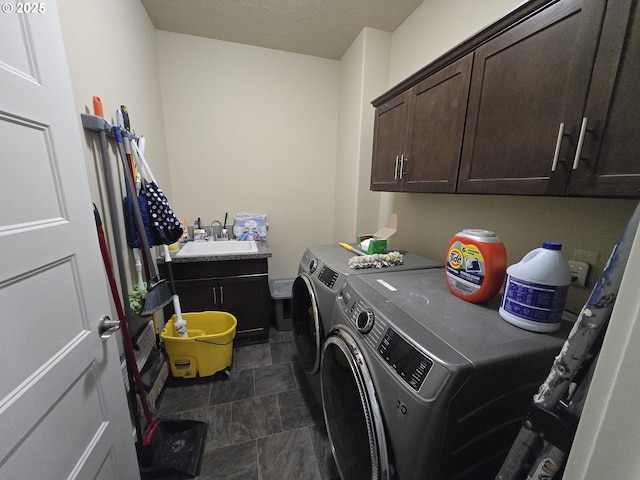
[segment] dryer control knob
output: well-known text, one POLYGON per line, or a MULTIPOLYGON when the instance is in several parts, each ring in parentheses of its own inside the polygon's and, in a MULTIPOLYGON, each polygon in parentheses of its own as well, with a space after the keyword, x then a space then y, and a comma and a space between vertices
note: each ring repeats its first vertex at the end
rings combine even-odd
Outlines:
POLYGON ((356 326, 360 332, 364 333, 368 333, 372 329, 374 322, 374 313, 370 310, 362 310, 358 315, 356 322, 356 326))
POLYGON ((317 268, 318 264, 318 260, 316 259, 314 259, 309 262, 309 271, 310 273, 314 273, 317 268))

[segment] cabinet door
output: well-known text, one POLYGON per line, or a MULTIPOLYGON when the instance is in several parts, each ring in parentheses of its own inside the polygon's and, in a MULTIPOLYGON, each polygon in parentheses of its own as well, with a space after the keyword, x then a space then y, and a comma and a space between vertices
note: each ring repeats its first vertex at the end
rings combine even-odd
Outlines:
POLYGON ((640 90, 637 85, 640 77, 640 9, 636 0, 618 0, 608 5, 588 99, 584 115, 587 128, 578 161, 574 163, 567 190, 570 195, 611 196, 640 196, 640 90))
POLYGON ((270 298, 268 286, 268 278, 265 274, 255 276, 219 278, 219 292, 221 309, 233 314, 238 320, 237 334, 241 337, 248 336, 255 338, 268 336, 270 305, 270 298))
POLYGON ((455 190, 462 145, 471 73, 473 54, 468 55, 428 77, 412 88, 412 92, 409 113, 409 132, 405 158, 402 165, 406 171, 404 190, 414 192, 454 192, 455 190))
POLYGON ((371 190, 386 191, 400 191, 402 187, 401 183, 400 160, 405 151, 408 114, 409 108, 408 101, 410 92, 406 91, 393 99, 377 108, 374 125, 374 139, 372 161, 371 182, 370 186, 371 190))
POLYGON ((183 313, 190 312, 213 311, 221 310, 217 292, 217 281, 210 279, 199 279, 197 280, 182 280, 176 281, 176 289, 180 302, 180 307, 183 313))
POLYGON ((558 159, 563 167, 572 161, 569 152, 575 149, 604 10, 604 0, 559 0, 478 48, 475 53, 463 150, 457 191, 468 193, 531 194, 564 194, 564 185, 551 185, 550 179, 560 123, 565 126, 561 144, 563 155, 558 159))

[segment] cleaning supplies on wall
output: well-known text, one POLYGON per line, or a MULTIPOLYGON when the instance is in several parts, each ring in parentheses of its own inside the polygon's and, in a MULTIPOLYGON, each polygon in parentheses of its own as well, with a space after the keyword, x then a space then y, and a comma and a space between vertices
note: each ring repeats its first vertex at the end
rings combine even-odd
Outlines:
POLYGON ((446 260, 446 270, 447 281, 450 291, 460 298, 473 303, 483 303, 497 294, 503 282, 506 268, 506 250, 501 240, 494 232, 481 229, 465 229, 453 237, 449 245, 446 260))
POLYGON ((561 253, 562 243, 544 242, 541 247, 530 252, 518 263, 508 268, 505 286, 499 313, 504 320, 521 328, 537 332, 553 332, 560 328, 562 316, 571 279, 571 274, 567 261, 561 253))
POLYGON ((254 240, 258 241, 262 240, 266 240, 268 228, 267 218, 265 214, 252 214, 240 213, 235 215, 233 229, 233 233, 237 240, 254 240))

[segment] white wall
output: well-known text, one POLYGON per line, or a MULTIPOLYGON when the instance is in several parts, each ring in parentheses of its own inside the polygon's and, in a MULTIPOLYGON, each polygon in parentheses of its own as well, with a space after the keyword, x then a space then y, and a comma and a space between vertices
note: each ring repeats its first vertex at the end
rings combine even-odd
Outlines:
MULTIPOLYGON (((155 30, 145 10, 140 2, 128 0, 111 0, 107 2, 96 0, 87 0, 80 2, 73 0, 58 0, 61 23, 78 117, 80 126, 80 113, 93 113, 92 98, 95 94, 101 98, 106 119, 111 122, 116 110, 123 104, 127 106, 131 116, 132 127, 147 138, 147 158, 155 176, 167 194, 171 194, 170 187, 158 74, 155 35, 155 30)), ((96 168, 92 161, 96 155, 89 137, 84 149, 90 175, 95 174, 96 168)), ((98 183, 94 178, 91 187, 95 198, 99 199, 98 183)))
POLYGON ((381 193, 370 191, 371 163, 373 144, 373 132, 375 116, 375 110, 371 104, 371 100, 376 97, 383 87, 385 77, 389 69, 390 54, 392 35, 378 30, 367 29, 365 46, 363 70, 363 93, 361 119, 360 151, 358 177, 358 196, 356 226, 356 233, 373 233, 386 223, 386 218, 381 222, 379 218, 379 201, 381 193))
POLYGON ((388 73, 391 36, 388 32, 365 28, 340 60, 340 98, 337 161, 335 183, 336 187, 335 224, 335 242, 354 242, 358 233, 372 233, 378 229, 379 201, 380 193, 369 191, 372 153, 374 110, 369 102, 376 92, 386 88, 386 80, 388 73))
POLYGON ((172 208, 191 223, 198 215, 205 224, 222 219, 228 211, 230 224, 236 212, 267 213, 270 226, 268 240, 274 254, 269 264, 271 278, 295 277, 299 261, 308 244, 333 242, 339 75, 339 62, 331 60, 161 31, 157 35, 160 83, 173 196, 172 208))
POLYGON ((363 59, 365 48, 365 30, 363 30, 340 60, 340 104, 338 120, 338 141, 335 182, 336 186, 334 220, 336 238, 343 242, 352 242, 355 238, 356 232, 355 227, 358 210, 357 199, 358 190, 357 186, 359 159, 359 140, 361 133, 362 111, 363 59))

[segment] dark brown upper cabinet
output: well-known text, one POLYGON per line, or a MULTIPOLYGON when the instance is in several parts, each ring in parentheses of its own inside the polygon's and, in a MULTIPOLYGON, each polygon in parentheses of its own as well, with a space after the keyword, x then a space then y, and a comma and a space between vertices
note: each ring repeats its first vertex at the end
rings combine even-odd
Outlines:
MULTIPOLYGON (((457 191, 464 193, 492 193, 538 195, 550 193, 550 178, 554 169, 554 154, 561 124, 563 124, 564 154, 575 148, 599 37, 600 26, 604 13, 604 2, 600 0, 562 0, 549 6, 476 49, 463 151, 457 191)), ((561 163, 570 161, 563 156, 556 163, 561 163)))
POLYGON ((640 19, 637 0, 532 0, 464 42, 372 102, 376 110, 371 188, 375 190, 504 194, 639 197, 640 188, 640 95, 635 85, 640 77, 640 19))
POLYGON ((377 190, 419 192, 425 191, 438 192, 454 192, 461 150, 473 55, 469 54, 426 78, 411 88, 376 109, 371 188, 377 190))

